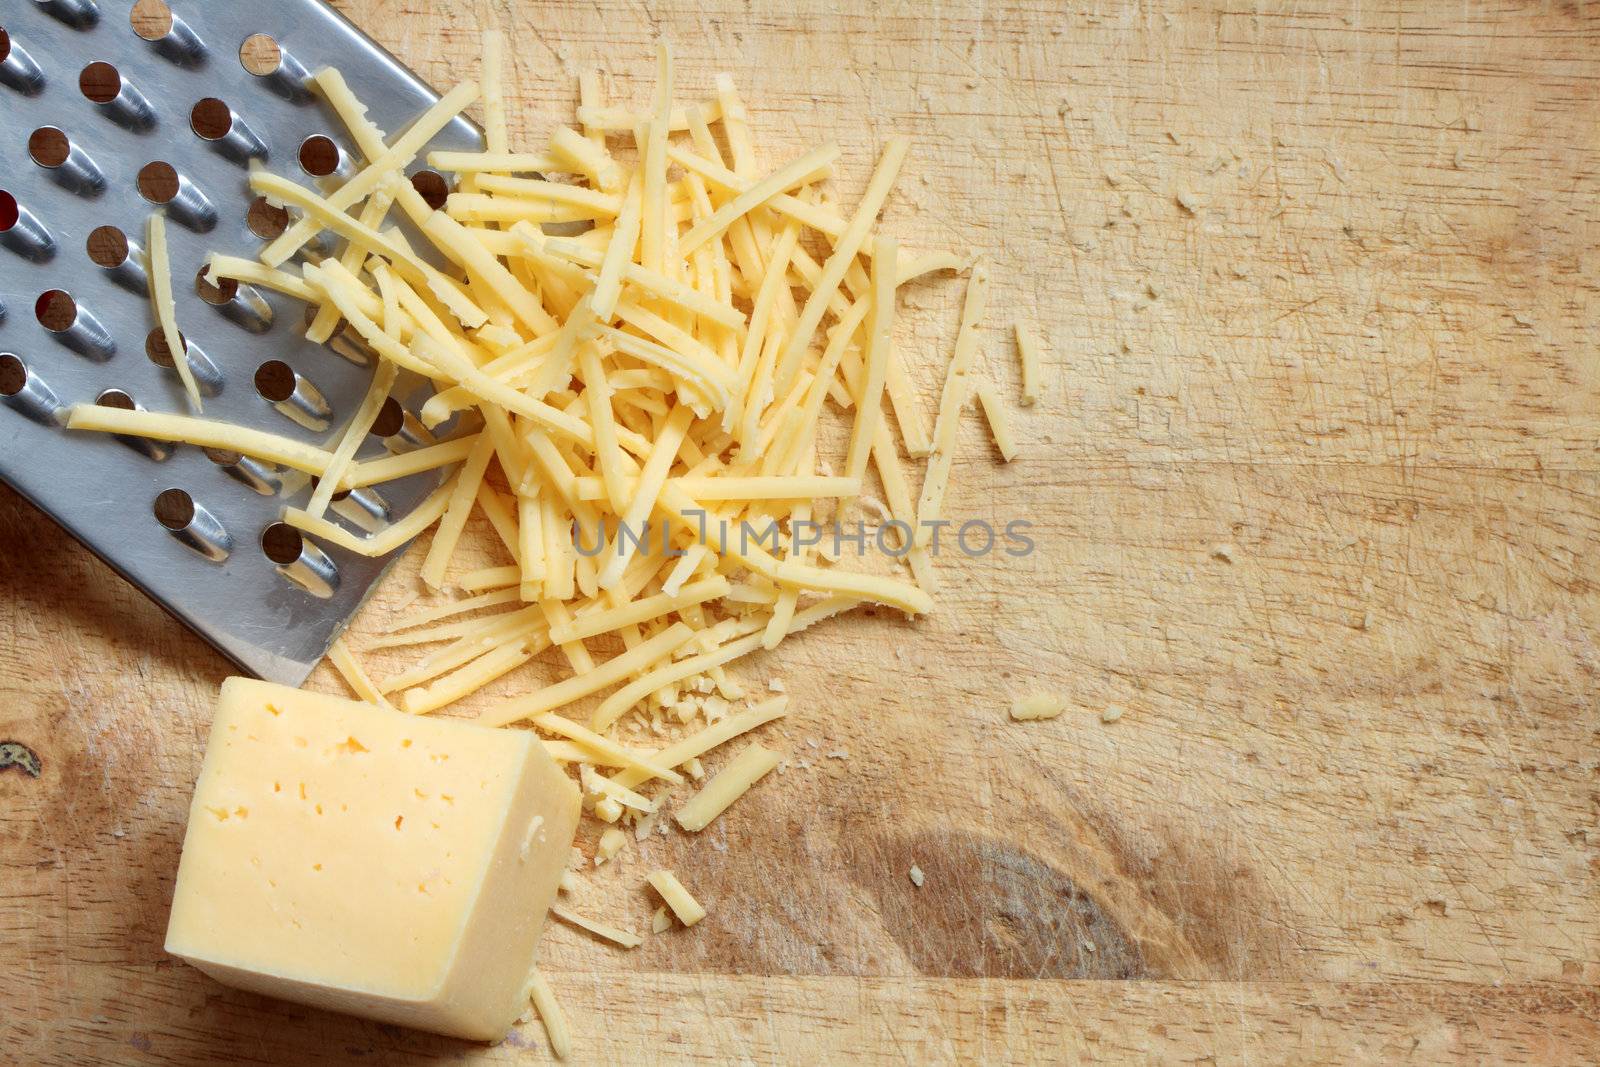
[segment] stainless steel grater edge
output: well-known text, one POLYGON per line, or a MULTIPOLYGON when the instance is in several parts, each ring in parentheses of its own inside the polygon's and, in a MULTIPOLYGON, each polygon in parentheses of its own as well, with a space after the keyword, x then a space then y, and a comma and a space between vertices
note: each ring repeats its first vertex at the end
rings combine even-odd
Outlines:
MULTIPOLYGON (((165 206, 178 320, 204 395, 204 416, 323 444, 338 433, 369 387, 374 363, 365 348, 342 335, 325 347, 304 339, 305 306, 286 296, 246 286, 220 291, 196 280, 208 252, 254 257, 283 215, 253 202, 247 168, 258 164, 329 193, 359 166, 359 154, 330 110, 304 88, 308 74, 329 65, 340 69, 378 127, 392 137, 438 98, 420 79, 321 0, 139 2, 142 35, 134 29, 132 0, 7 0, 0 18, 0 160, 0 476, 130 581, 252 675, 298 686, 398 555, 374 559, 319 545, 277 524, 283 506, 310 496, 309 478, 233 455, 62 429, 66 407, 88 401, 189 414, 146 293, 145 227, 152 210, 165 206)), ((439 483, 436 471, 349 494, 329 514, 359 535, 403 515, 439 483)), ((359 459, 421 446, 431 439, 412 414, 433 390, 424 379, 403 375, 359 459)), ((429 148, 481 149, 481 134, 470 121, 458 117, 429 148)), ((408 169, 428 197, 440 195, 444 184, 425 169, 425 151, 408 169)))

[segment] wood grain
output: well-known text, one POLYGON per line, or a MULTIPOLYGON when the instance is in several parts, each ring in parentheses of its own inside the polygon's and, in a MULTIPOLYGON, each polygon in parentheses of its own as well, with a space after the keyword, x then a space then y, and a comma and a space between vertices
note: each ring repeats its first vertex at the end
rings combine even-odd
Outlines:
MULTIPOLYGON (((1032 557, 942 558, 940 611, 918 624, 862 613, 807 633, 741 673, 787 680, 796 714, 769 737, 790 763, 703 835, 657 837, 589 876, 582 909, 644 930, 653 905, 643 873, 671 865, 711 910, 707 921, 622 954, 559 925, 546 935, 544 966, 569 1012, 584 1061, 1582 1063, 1600 1060, 1600 774, 1597 409, 1600 367, 1587 334, 1597 316, 1600 14, 1582 4, 1133 5, 671 2, 445 4, 442 0, 344 0, 340 7, 437 85, 476 69, 477 32, 491 18, 515 41, 514 116, 530 145, 572 114, 578 70, 598 65, 614 101, 646 100, 653 38, 673 38, 687 95, 729 69, 743 86, 769 164, 831 136, 842 144, 847 203, 890 132, 910 132, 917 147, 886 218, 908 248, 987 251, 997 279, 983 357, 1009 397, 1017 390, 1009 317, 1028 317, 1049 344, 1047 397, 1016 416, 1025 457, 1002 467, 975 417, 963 424, 951 515, 1035 522, 1032 557), (1009 724, 1008 700, 1036 688, 1062 692, 1073 706, 1052 722, 1009 724)), ((536 1023, 489 1050, 273 1003, 218 986, 160 952, 183 818, 223 662, 9 494, 0 494, 0 733, 41 753, 43 777, 0 772, 0 925, 12 958, 0 975, 7 1057, 34 1062, 538 1062, 548 1055, 536 1023)), ((934 279, 908 291, 901 337, 930 405, 954 328, 959 285, 934 279)), ((415 552, 356 624, 357 636, 383 625, 415 589, 415 552)))

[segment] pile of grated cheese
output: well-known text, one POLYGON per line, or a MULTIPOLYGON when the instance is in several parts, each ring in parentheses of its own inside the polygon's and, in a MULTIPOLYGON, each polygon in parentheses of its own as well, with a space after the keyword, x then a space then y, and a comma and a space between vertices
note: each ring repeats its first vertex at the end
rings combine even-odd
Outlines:
MULTIPOLYGON (((646 837, 661 815, 661 787, 703 777, 698 757, 786 714, 788 695, 754 699, 724 668, 830 616, 873 602, 914 615, 931 610, 936 580, 926 532, 941 517, 961 410, 976 392, 1004 459, 1017 452, 1004 406, 977 366, 988 279, 983 260, 971 263, 960 327, 931 433, 894 334, 897 289, 926 273, 969 267, 952 253, 910 254, 876 224, 909 151, 907 138, 890 137, 859 200, 846 212, 829 191, 839 148, 826 144, 774 168, 757 159, 744 103, 725 75, 711 100, 675 105, 671 52, 661 45, 654 94, 642 113, 605 104, 593 76, 582 77, 576 126, 557 126, 542 151, 511 151, 502 89, 503 37, 486 33, 482 86, 461 84, 394 139, 374 127, 336 69, 313 79, 367 163, 328 196, 258 169, 249 184, 295 220, 252 261, 214 254, 208 276, 276 289, 317 307, 307 335, 322 342, 343 327, 378 356, 371 391, 349 422, 322 447, 198 418, 78 406, 70 426, 226 448, 315 475, 319 485, 305 508, 285 508, 284 519, 312 540, 364 555, 384 555, 433 528, 420 576, 430 590, 468 593, 416 612, 366 649, 438 646, 399 674, 374 682, 342 639, 329 657, 360 698, 420 715, 446 708, 554 648, 571 668, 566 678, 499 701, 477 715, 485 725, 532 724, 556 758, 577 771, 589 813, 646 837), (805 522, 845 521, 856 507, 913 532, 899 559, 858 570, 826 550, 740 536, 741 526, 784 533, 805 522), (451 439, 373 461, 353 459, 402 371, 437 383, 420 419, 431 429, 460 414, 451 439), (457 466, 413 513, 374 534, 356 534, 326 515, 336 491, 457 466), (428 166, 458 175, 457 189, 436 212, 404 176, 430 138, 467 107, 482 100, 487 150, 431 153, 428 166), (451 576, 458 540, 474 510, 489 520, 509 562, 451 576), (435 269, 388 220, 397 208, 455 269, 435 269), (679 738, 656 752, 637 747, 617 731, 642 720, 679 738), (306 246, 327 229, 344 241, 342 253, 319 259, 306 246), (926 467, 917 496, 901 450, 926 467), (616 533, 651 529, 647 544, 616 533), (585 718, 573 706, 598 698, 585 718)), ((683 830, 702 830, 780 762, 778 754, 751 742, 675 811, 683 830)), ((555 916, 625 948, 641 938, 558 905, 555 916)), ((683 923, 705 912, 673 876, 652 882, 683 923)), ((1018 324, 1027 404, 1037 395, 1037 346, 1018 324)), ((567 1039, 542 978, 531 990, 559 1045, 567 1039)), ((613 857, 627 841, 614 825, 602 835, 597 863, 613 857)))

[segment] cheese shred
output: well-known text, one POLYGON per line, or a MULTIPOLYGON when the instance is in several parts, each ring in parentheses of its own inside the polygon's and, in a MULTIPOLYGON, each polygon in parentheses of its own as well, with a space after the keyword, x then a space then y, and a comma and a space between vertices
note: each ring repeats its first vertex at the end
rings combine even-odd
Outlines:
POLYGON ((701 790, 678 810, 675 817, 682 828, 691 832, 701 831, 724 812, 759 780, 777 766, 781 758, 775 753, 753 742, 738 755, 721 771, 712 777, 701 790))

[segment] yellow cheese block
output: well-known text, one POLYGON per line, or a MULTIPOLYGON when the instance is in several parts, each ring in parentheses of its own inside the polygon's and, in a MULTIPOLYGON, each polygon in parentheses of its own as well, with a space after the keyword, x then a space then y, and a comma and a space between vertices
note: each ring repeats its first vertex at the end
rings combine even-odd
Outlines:
POLYGON ((325 1008, 466 1038, 498 1040, 526 1008, 528 983, 540 930, 569 857, 580 808, 579 792, 531 732, 488 729, 464 721, 409 716, 388 709, 242 678, 225 681, 192 803, 165 948, 227 985, 325 1008))

